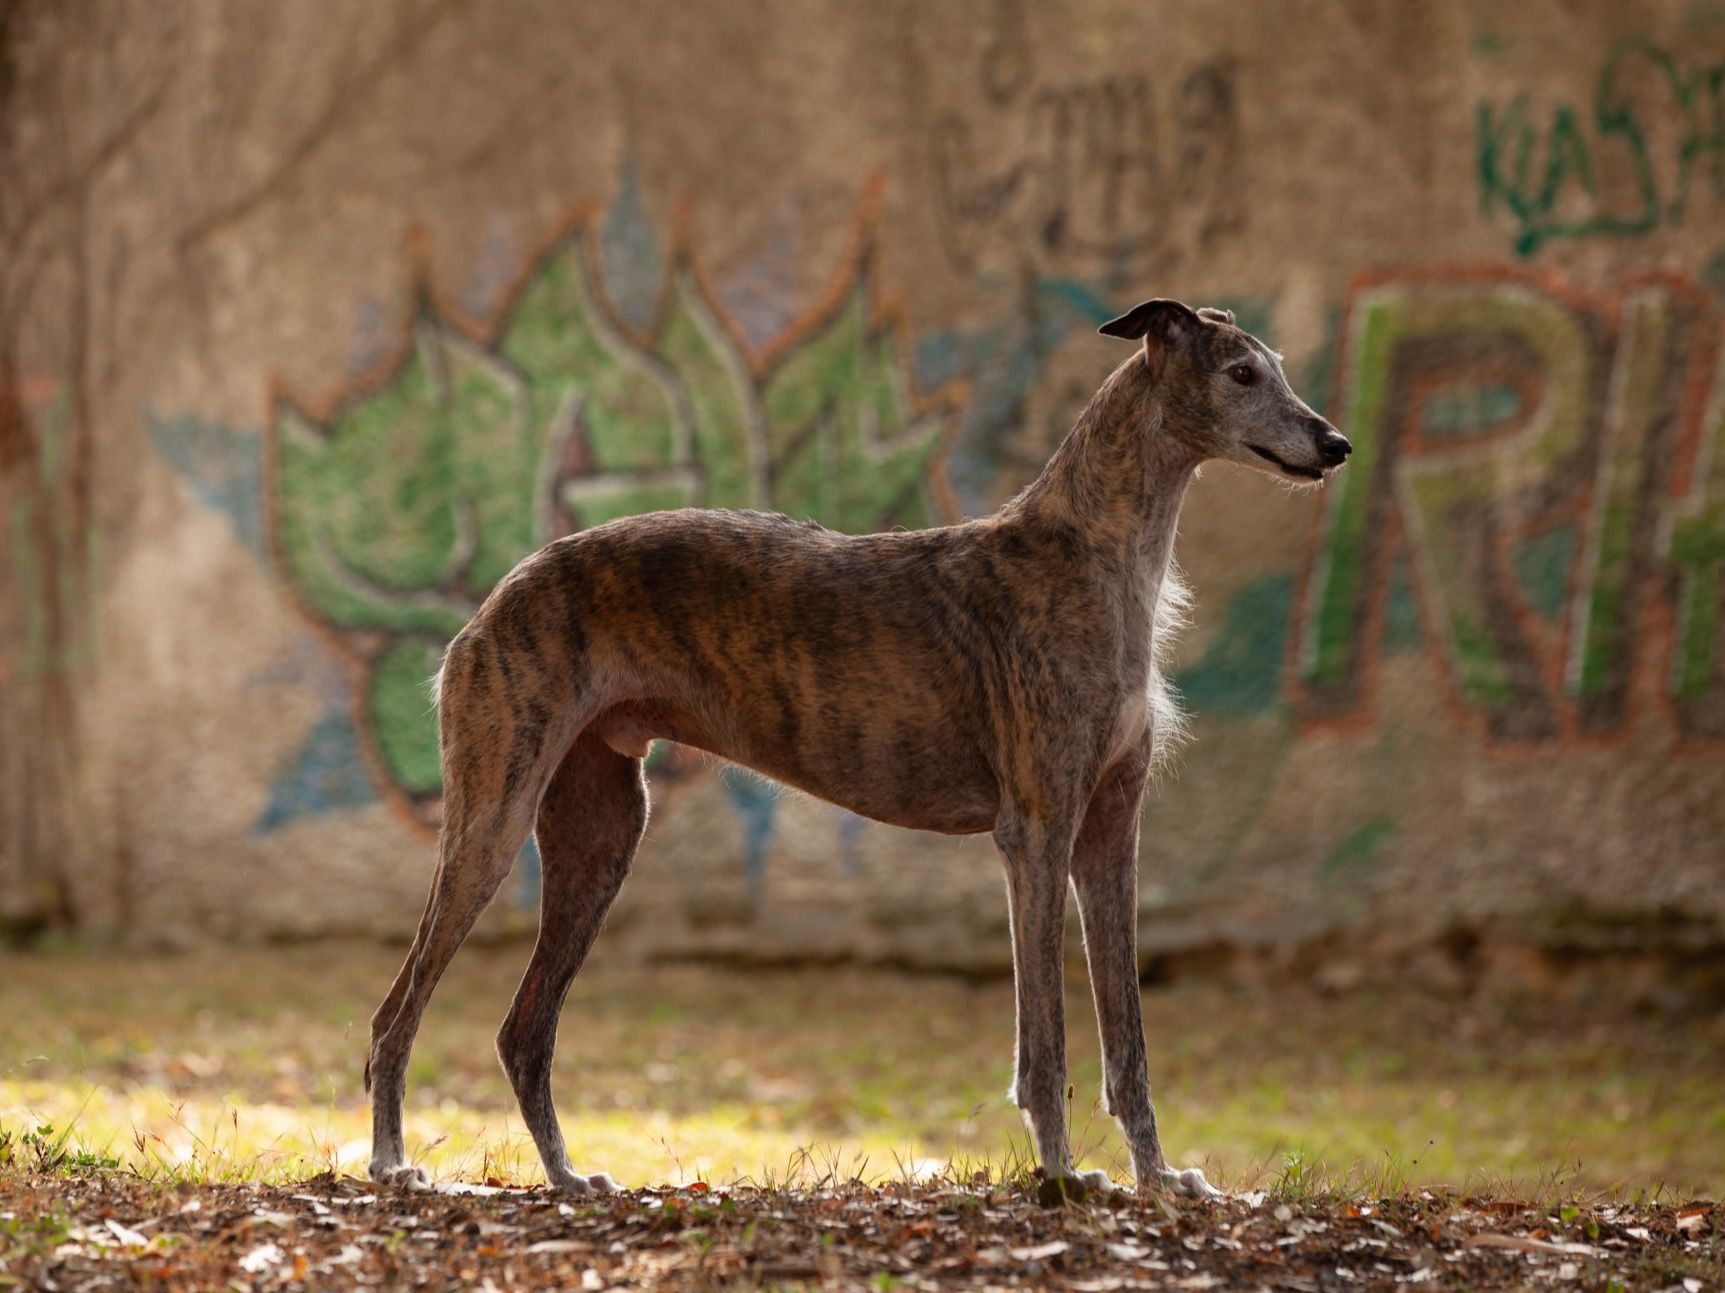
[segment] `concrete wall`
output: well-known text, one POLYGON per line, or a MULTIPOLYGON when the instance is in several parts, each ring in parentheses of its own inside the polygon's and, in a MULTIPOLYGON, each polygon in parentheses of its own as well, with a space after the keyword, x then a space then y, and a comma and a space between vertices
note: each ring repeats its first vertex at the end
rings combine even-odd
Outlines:
MULTIPOLYGON (((1149 294, 1233 307, 1359 446, 1349 470, 1323 494, 1293 493, 1233 468, 1210 468, 1189 497, 1179 550, 1200 602, 1179 666, 1198 739, 1146 815, 1142 906, 1149 955, 1229 944, 1384 948, 1503 928, 1535 941, 1717 943, 1725 913, 1725 4, 976 3, 392 3, 178 3, 0 4, 0 909, 14 926, 56 922, 142 940, 408 930, 423 899, 437 809, 435 734, 421 688, 442 644, 513 561, 551 537, 625 512, 688 504, 766 506, 849 529, 936 523, 988 510, 1029 478, 1120 352, 1093 325, 1149 294)), ((663 746, 653 762, 657 815, 609 937, 655 953, 1005 964, 1004 903, 992 848, 882 828, 663 746)), ((532 856, 499 919, 530 920, 532 856)))

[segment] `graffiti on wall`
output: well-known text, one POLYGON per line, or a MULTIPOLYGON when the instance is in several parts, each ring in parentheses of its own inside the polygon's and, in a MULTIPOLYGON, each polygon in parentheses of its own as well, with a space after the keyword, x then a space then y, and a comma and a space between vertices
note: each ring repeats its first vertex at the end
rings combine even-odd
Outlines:
MULTIPOLYGON (((768 507, 852 530, 940 523, 957 514, 946 472, 974 467, 965 507, 972 511, 1006 465, 1005 437, 1020 433, 1033 391, 1051 418, 1089 393, 1048 401, 1049 361, 1120 304, 1107 275, 1034 274, 994 323, 907 336, 871 274, 872 194, 826 295, 800 302, 777 250, 714 284, 688 249, 660 242, 628 167, 607 211, 581 211, 537 254, 517 254, 508 224, 495 221, 458 306, 423 288, 392 341, 380 308, 362 304, 354 343, 365 368, 322 399, 277 391, 261 430, 161 417, 150 428, 160 456, 294 594, 311 631, 259 670, 258 685, 289 681, 322 696, 325 709, 271 786, 256 831, 385 799, 428 827, 438 820, 436 728, 425 688, 444 644, 515 561, 550 538, 622 515, 684 505, 768 507)), ((1356 438, 1356 460, 1321 500, 1322 524, 1304 577, 1294 565, 1220 594, 1209 648, 1178 679, 1207 718, 1369 723, 1384 658, 1415 649, 1429 653, 1461 715, 1499 745, 1621 734, 1653 700, 1690 750, 1725 737, 1725 360, 1714 337, 1712 300, 1686 281, 1648 279, 1607 298, 1584 295, 1547 276, 1494 269, 1359 281, 1297 382, 1356 438)), ((759 895, 779 812, 775 787, 726 771, 717 784, 737 823, 748 890, 759 895)), ((660 792, 707 774, 700 759, 661 744, 650 766, 660 792)), ((1224 301, 1272 341, 1273 300, 1224 301)), ((845 868, 857 868, 860 820, 834 815, 845 868)), ((1372 831, 1360 855, 1379 852, 1384 832, 1372 831)))
POLYGON ((1411 589, 1419 625, 1462 712, 1478 719, 1494 742, 1531 743, 1623 733, 1645 700, 1663 706, 1684 743, 1725 738, 1725 355, 1711 326, 1711 299, 1681 280, 1632 281, 1611 299, 1581 295, 1544 276, 1489 270, 1360 282, 1348 302, 1333 408, 1357 446, 1351 465, 1329 488, 1321 537, 1307 580, 1296 638, 1297 699, 1308 716, 1334 718, 1367 715, 1381 642, 1396 616, 1397 585, 1411 589))
MULTIPOLYGON (((909 370, 896 317, 882 303, 870 270, 870 199, 860 217, 851 249, 828 297, 765 346, 752 344, 687 253, 667 256, 653 298, 620 307, 611 294, 598 218, 584 213, 535 260, 483 326, 422 292, 404 348, 359 387, 316 402, 279 392, 264 437, 267 532, 275 563, 307 615, 358 666, 358 733, 384 792, 426 823, 435 822, 440 788, 436 731, 425 688, 446 644, 515 562, 553 537, 639 512, 685 506, 770 508, 853 531, 939 523, 954 511, 943 481, 942 461, 962 392, 925 392, 909 370)), ((749 828, 762 847, 771 824, 749 828)))
POLYGON ((1542 110, 1524 93, 1477 104, 1475 122, 1480 209, 1483 217, 1508 223, 1516 253, 1526 258, 1556 239, 1643 235, 1661 227, 1682 225, 1693 210, 1725 199, 1725 59, 1704 60, 1681 56, 1652 41, 1638 38, 1618 44, 1601 64, 1588 105, 1560 102, 1542 110))
POLYGON ((968 273, 980 266, 1017 271, 1027 256, 1041 269, 1114 271, 1163 267, 1174 248, 1200 246, 1240 225, 1243 210, 1230 180, 1239 155, 1239 119, 1233 63, 1224 58, 1206 60, 1165 84, 1140 71, 1061 77, 1038 70, 1024 0, 995 0, 974 73, 982 102, 967 85, 960 104, 931 112, 926 130, 938 225, 947 256, 955 268, 968 273))
POLYGON ((22 380, 1 394, 0 441, 19 444, 16 454, 26 473, 23 485, 12 500, 4 524, 23 624, 18 642, 0 644, 0 682, 14 676, 29 678, 74 672, 94 663, 99 633, 97 579, 101 561, 100 531, 94 522, 76 523, 81 509, 69 505, 74 469, 68 446, 71 395, 63 383, 48 376, 22 380))

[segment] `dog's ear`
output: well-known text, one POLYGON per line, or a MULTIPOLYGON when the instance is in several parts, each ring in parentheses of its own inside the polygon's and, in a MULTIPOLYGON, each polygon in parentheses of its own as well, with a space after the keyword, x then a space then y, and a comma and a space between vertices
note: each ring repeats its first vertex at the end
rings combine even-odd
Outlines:
POLYGON ((1125 314, 1102 325, 1098 331, 1103 335, 1132 340, 1142 338, 1153 375, 1159 379, 1169 352, 1188 340, 1201 325, 1200 316, 1184 304, 1170 299, 1158 298, 1141 303, 1125 314))
POLYGON ((1165 330, 1170 326, 1197 326, 1199 316, 1181 302, 1170 299, 1159 298, 1143 302, 1124 314, 1101 325, 1098 330, 1101 335, 1131 340, 1142 339, 1158 328, 1165 330))
POLYGON ((1236 320, 1233 312, 1227 309, 1211 307, 1202 307, 1196 312, 1199 318, 1206 321, 1223 324, 1234 325, 1236 320))

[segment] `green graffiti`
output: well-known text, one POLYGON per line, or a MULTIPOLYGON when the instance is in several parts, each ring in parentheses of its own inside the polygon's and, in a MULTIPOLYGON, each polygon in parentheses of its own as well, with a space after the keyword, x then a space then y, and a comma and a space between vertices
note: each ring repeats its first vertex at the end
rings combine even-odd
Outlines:
MULTIPOLYGON (((102 560, 100 531, 93 522, 77 527, 67 497, 70 484, 66 451, 70 405, 64 389, 50 397, 45 411, 35 423, 38 438, 33 473, 8 510, 6 526, 23 619, 22 652, 15 665, 27 677, 74 671, 90 665, 96 658, 100 632, 96 579, 102 560)), ((0 648, 0 681, 15 667, 10 651, 0 648)))
POLYGON ((1722 350, 1697 454, 1695 476, 1670 517, 1668 560, 1675 577, 1675 635, 1669 688, 1687 735, 1712 739, 1725 737, 1725 354, 1722 350))
POLYGON ((1615 46, 1597 77, 1591 117, 1584 119, 1571 104, 1555 106, 1542 130, 1524 93, 1499 106, 1487 101, 1477 104, 1475 126, 1481 215, 1490 219, 1502 208, 1514 221, 1514 250, 1525 258, 1553 240, 1599 236, 1634 236, 1683 221, 1695 166, 1708 162, 1714 197, 1725 198, 1725 114, 1722 110, 1725 63, 1683 68, 1671 53, 1641 38, 1615 46), (1642 118, 1632 97, 1637 76, 1652 79, 1676 125, 1675 154, 1656 167, 1649 139, 1659 137, 1661 124, 1642 118), (1606 193, 1600 176, 1609 171, 1629 176, 1627 189, 1606 193), (1667 192, 1661 193, 1659 175, 1674 175, 1667 192))
POLYGON ((923 487, 931 455, 942 440, 947 414, 918 415, 892 337, 869 329, 863 296, 854 293, 825 331, 790 355, 768 379, 763 393, 771 440, 771 485, 777 505, 790 506, 844 530, 870 530, 887 518, 914 529, 940 520, 923 487))
POLYGON ((1364 882, 1379 867, 1381 849, 1395 836, 1397 828, 1393 819, 1380 815, 1366 820, 1335 845, 1319 864, 1318 881, 1324 887, 1342 886, 1352 888, 1364 882))
POLYGON ((918 526, 946 520, 929 485, 954 414, 949 402, 928 413, 915 393, 892 334, 873 317, 866 274, 860 259, 846 293, 795 333, 797 340, 764 369, 757 367, 685 266, 673 269, 662 317, 647 337, 619 327, 599 288, 589 241, 575 234, 538 262, 488 345, 476 342, 425 308, 413 328, 412 348, 384 381, 320 419, 284 401, 272 422, 271 529, 282 566, 307 612, 340 634, 366 667, 365 734, 393 786, 411 801, 428 805, 440 787, 435 720, 426 686, 446 641, 471 617, 491 586, 520 559, 556 535, 644 511, 691 505, 772 508, 855 532, 895 523, 918 526))
POLYGON ((1524 651, 1513 618, 1502 606, 1503 582, 1492 577, 1497 533, 1511 524, 1529 490, 1555 470, 1577 460, 1586 439, 1591 352, 1587 332, 1560 303, 1531 292, 1441 282, 1371 290, 1362 301, 1342 380, 1342 416, 1356 447, 1352 462, 1335 486, 1314 578, 1302 674, 1315 699, 1327 709, 1355 706, 1388 556, 1386 528, 1398 514, 1412 544, 1416 576, 1439 615, 1459 684, 1473 702, 1492 712, 1541 708, 1537 678, 1518 658, 1524 651), (1482 374, 1507 367, 1542 392, 1534 409, 1479 392, 1522 388, 1482 374), (1415 392, 1437 385, 1421 402, 1415 392), (1432 408, 1444 411, 1433 427, 1432 408))
POLYGON ((1660 287, 1635 292, 1626 302, 1605 419, 1599 472, 1587 531, 1586 558, 1582 576, 1588 596, 1578 600, 1572 631, 1569 689, 1581 699, 1581 718, 1586 727, 1614 727, 1622 716, 1631 660, 1637 645, 1633 638, 1637 604, 1652 542, 1653 522, 1673 451, 1676 422, 1669 383, 1673 367, 1673 345, 1687 338, 1670 292, 1660 287))
POLYGON ((1357 673, 1357 652, 1366 614, 1369 507, 1378 470, 1378 435, 1374 429, 1383 407, 1388 372, 1387 349, 1393 339, 1389 303, 1367 301, 1360 317, 1352 365, 1335 402, 1355 447, 1348 470, 1342 474, 1327 511, 1319 563, 1309 601, 1316 611, 1310 618, 1303 677, 1311 687, 1328 690, 1346 687, 1357 673))
POLYGON ((413 350, 391 383, 320 425, 285 405, 276 419, 275 536, 287 570, 301 596, 328 623, 345 628, 452 634, 473 614, 484 591, 533 545, 532 486, 540 455, 518 380, 491 357, 427 317, 416 326, 413 350))
POLYGON ((428 683, 440 665, 444 639, 410 636, 396 639, 379 656, 372 667, 366 714, 379 750, 394 782, 413 795, 435 794, 441 787, 439 753, 432 698, 428 683))
POLYGON ((1342 715, 1364 705, 1370 653, 1418 643, 1422 622, 1462 705, 1484 716, 1493 738, 1522 741, 1624 729, 1639 661, 1648 651, 1662 601, 1675 624, 1668 695, 1685 733, 1725 735, 1725 644, 1721 641, 1725 476, 1718 444, 1725 415, 1725 364, 1699 427, 1692 374, 1700 367, 1705 297, 1676 282, 1635 286, 1613 304, 1558 295, 1512 274, 1481 279, 1447 277, 1362 288, 1355 300, 1336 402, 1356 450, 1349 469, 1332 484, 1300 629, 1303 707, 1309 714, 1342 715))

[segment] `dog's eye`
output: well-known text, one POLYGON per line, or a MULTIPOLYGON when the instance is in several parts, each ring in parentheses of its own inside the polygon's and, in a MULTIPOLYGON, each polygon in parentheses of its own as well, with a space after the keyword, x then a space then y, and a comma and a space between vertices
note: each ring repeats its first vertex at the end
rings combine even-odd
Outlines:
POLYGON ((1250 385, 1254 379, 1254 371, 1250 365, 1242 363, 1231 367, 1229 376, 1237 383, 1243 385, 1250 385))

